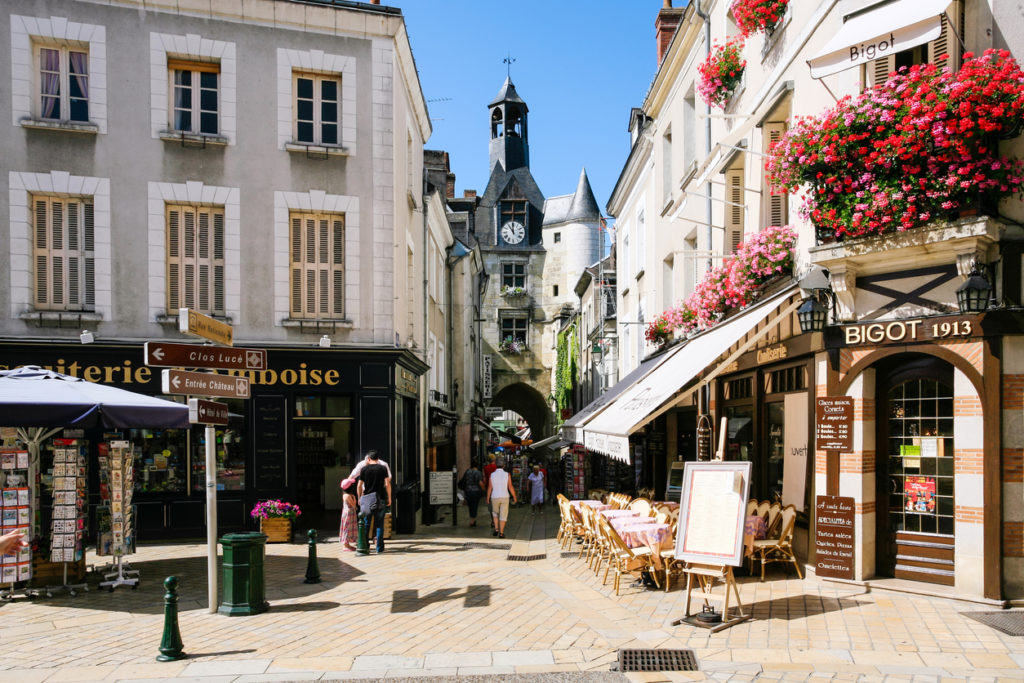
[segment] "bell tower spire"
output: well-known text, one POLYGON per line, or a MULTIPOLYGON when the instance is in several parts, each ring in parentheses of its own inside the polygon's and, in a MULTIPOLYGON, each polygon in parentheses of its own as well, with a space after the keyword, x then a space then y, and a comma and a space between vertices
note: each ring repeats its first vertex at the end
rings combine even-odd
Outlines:
POLYGON ((488 106, 490 117, 490 167, 492 171, 498 163, 506 171, 529 166, 529 157, 527 120, 528 108, 525 102, 518 94, 512 81, 507 77, 498 94, 488 106))

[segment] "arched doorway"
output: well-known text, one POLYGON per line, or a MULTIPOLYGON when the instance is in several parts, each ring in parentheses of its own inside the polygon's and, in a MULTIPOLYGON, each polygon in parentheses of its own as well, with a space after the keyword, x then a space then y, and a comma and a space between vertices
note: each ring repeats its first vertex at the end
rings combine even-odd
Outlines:
POLYGON ((533 440, 539 440, 550 435, 552 420, 551 412, 544 397, 537 389, 525 383, 517 382, 504 387, 495 394, 491 401, 491 405, 515 412, 523 418, 530 428, 533 440))
POLYGON ((881 575, 949 585, 953 585, 955 577, 955 534, 954 368, 950 363, 930 355, 907 353, 889 357, 876 365, 876 393, 877 519, 876 572, 881 575))

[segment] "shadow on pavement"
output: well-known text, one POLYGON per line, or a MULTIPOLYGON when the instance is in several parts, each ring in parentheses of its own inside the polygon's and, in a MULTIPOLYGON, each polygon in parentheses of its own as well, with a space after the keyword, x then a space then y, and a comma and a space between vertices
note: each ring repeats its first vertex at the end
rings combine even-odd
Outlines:
POLYGON ((195 659, 205 657, 218 657, 252 653, 258 650, 251 648, 249 649, 237 650, 213 652, 186 653, 185 659, 195 659))
MULTIPOLYGON (((203 556, 187 556, 178 558, 130 562, 131 568, 139 572, 140 582, 137 589, 119 587, 113 592, 96 587, 100 576, 91 573, 87 578, 90 587, 88 592, 80 592, 74 598, 61 594, 51 598, 33 598, 37 603, 76 609, 125 612, 143 614, 162 614, 164 607, 164 579, 174 575, 178 580, 179 612, 207 607, 207 558, 203 556)), ((303 584, 308 559, 303 556, 289 556, 268 554, 265 558, 265 572, 266 592, 272 604, 282 589, 300 590, 304 596, 333 589, 345 582, 363 576, 363 572, 333 557, 319 555, 318 560, 322 583, 316 584, 303 584)), ((223 595, 223 568, 218 560, 218 582, 221 598, 223 595)), ((315 606, 304 610, 317 609, 315 605, 325 605, 319 609, 330 609, 338 605, 334 603, 310 603, 315 606)))
POLYGON ((856 600, 857 595, 839 598, 822 598, 811 595, 799 595, 790 597, 758 602, 746 606, 748 612, 756 619, 762 620, 767 619, 799 620, 818 615, 863 607, 863 603, 856 600))
POLYGON ((464 588, 448 588, 435 590, 428 594, 420 596, 417 589, 403 589, 393 591, 391 613, 411 613, 435 603, 463 599, 463 608, 483 607, 490 606, 491 585, 471 585, 464 588))
POLYGON ((324 611, 335 609, 341 606, 340 603, 332 601, 317 601, 313 602, 282 604, 271 604, 271 611, 276 613, 285 612, 301 612, 324 611))

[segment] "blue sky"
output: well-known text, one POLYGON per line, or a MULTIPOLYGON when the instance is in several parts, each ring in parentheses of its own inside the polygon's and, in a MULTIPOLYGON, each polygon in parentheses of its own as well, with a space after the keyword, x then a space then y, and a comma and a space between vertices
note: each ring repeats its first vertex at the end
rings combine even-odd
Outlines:
POLYGON ((546 197, 574 192, 581 167, 585 167, 600 208, 604 209, 629 151, 628 123, 630 108, 640 105, 656 70, 654 23, 662 0, 521 0, 510 2, 483 0, 383 0, 403 10, 434 132, 426 147, 449 151, 458 195, 466 188, 483 192, 488 178, 488 118, 486 106, 499 91, 507 73, 503 60, 510 52, 515 61, 511 66, 512 81, 529 107, 530 164, 534 177, 546 197))

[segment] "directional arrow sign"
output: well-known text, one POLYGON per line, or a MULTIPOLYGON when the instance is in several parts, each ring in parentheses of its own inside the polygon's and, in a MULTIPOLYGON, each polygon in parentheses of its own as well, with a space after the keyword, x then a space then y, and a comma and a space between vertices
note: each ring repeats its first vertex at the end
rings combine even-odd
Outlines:
POLYGON ((246 399, 250 397, 249 382, 248 378, 178 370, 162 370, 162 391, 166 394, 234 398, 246 399))
POLYGON ((179 330, 183 333, 199 336, 227 346, 233 346, 233 328, 229 325, 213 318, 187 308, 179 308, 179 330))
POLYGON ((218 425, 224 426, 228 425, 229 414, 228 407, 224 404, 206 400, 193 398, 188 401, 190 423, 195 424, 218 425))
POLYGON ((260 349, 242 349, 163 342, 146 342, 144 346, 145 365, 149 366, 162 367, 185 367, 211 369, 232 369, 252 371, 262 371, 267 369, 267 351, 260 349))

